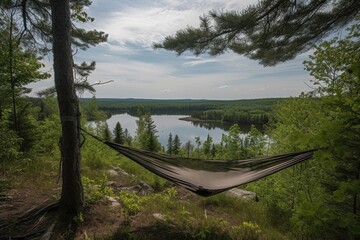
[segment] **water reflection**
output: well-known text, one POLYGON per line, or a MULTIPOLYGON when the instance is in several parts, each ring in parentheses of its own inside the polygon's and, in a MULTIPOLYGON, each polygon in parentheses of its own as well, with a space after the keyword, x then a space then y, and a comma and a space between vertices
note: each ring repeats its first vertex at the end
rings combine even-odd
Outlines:
MULTIPOLYGON (((222 134, 226 134, 231 125, 218 122, 194 122, 179 120, 179 118, 189 117, 188 116, 180 115, 152 115, 152 118, 156 127, 158 138, 160 142, 163 146, 167 146, 167 142, 170 132, 173 136, 178 135, 182 144, 183 144, 190 140, 195 145, 195 137, 200 137, 201 141, 205 141, 208 134, 213 138, 214 143, 220 143, 222 134)), ((136 124, 137 117, 132 116, 128 114, 114 114, 107 120, 110 130, 114 129, 117 122, 121 124, 123 129, 127 128, 131 136, 135 136, 137 127, 136 124)), ((240 126, 244 133, 246 131, 240 126)), ((246 136, 244 134, 242 137, 246 136)))

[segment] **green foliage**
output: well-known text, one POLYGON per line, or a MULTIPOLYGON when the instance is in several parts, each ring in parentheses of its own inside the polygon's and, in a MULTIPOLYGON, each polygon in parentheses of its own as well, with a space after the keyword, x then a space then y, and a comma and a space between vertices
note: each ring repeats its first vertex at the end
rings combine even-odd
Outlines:
POLYGON ((109 128, 107 123, 105 121, 103 132, 103 137, 104 141, 106 141, 110 142, 112 140, 112 136, 109 128))
POLYGON ((257 191, 261 199, 265 200, 269 205, 282 211, 290 216, 293 226, 293 233, 295 238, 318 238, 337 239, 341 238, 355 239, 360 235, 359 200, 359 176, 360 136, 358 132, 360 108, 359 88, 360 76, 356 73, 360 57, 359 53, 360 46, 358 41, 359 31, 358 24, 355 24, 349 32, 349 36, 342 40, 335 39, 319 45, 309 61, 305 61, 306 68, 314 78, 313 82, 316 87, 312 92, 299 98, 280 103, 275 109, 274 114, 273 129, 269 133, 273 143, 270 150, 275 153, 296 151, 320 147, 321 149, 314 155, 314 160, 301 164, 258 182, 250 185, 253 190, 257 191))
POLYGON ((85 195, 85 202, 88 204, 92 204, 97 202, 102 201, 108 196, 114 196, 113 188, 106 186, 106 181, 107 183, 108 179, 107 175, 103 173, 101 176, 94 179, 91 179, 85 176, 82 176, 82 181, 84 189, 85 195))
POLYGON ((180 139, 178 135, 175 135, 173 143, 173 147, 172 147, 174 155, 179 155, 181 147, 181 144, 180 139))
POLYGON ((1 124, 0 122, 0 136, 2 136, 0 139, 0 163, 2 164, 6 164, 6 162, 9 162, 17 159, 21 156, 20 149, 21 144, 21 140, 14 131, 9 129, 1 124))
MULTIPOLYGON (((201 120, 214 120, 214 122, 234 123, 261 126, 267 122, 273 105, 277 102, 284 100, 279 98, 270 98, 266 99, 226 100, 173 100, 135 99, 97 99, 99 109, 111 113, 128 113, 133 116, 138 116, 138 107, 142 106, 144 111, 154 114, 178 114, 190 115, 201 120)), ((91 101, 91 99, 82 98, 81 101, 81 105, 85 108, 91 101)))
POLYGON ((151 117, 150 113, 146 113, 139 115, 139 119, 135 122, 137 123, 136 138, 135 140, 138 144, 140 148, 146 150, 156 152, 160 150, 161 146, 157 138, 156 133, 156 127, 154 124, 154 122, 151 117))
POLYGON ((120 144, 124 144, 125 140, 125 138, 123 130, 120 123, 118 122, 117 122, 114 129, 113 134, 114 132, 114 142, 120 144))
POLYGON ((128 215, 131 216, 137 214, 139 211, 140 213, 141 208, 143 205, 143 198, 139 197, 138 195, 134 193, 130 193, 126 191, 120 191, 119 195, 118 196, 120 201, 122 205, 122 209, 123 213, 128 215))
POLYGON ((207 53, 211 55, 218 55, 225 52, 229 49, 238 54, 242 54, 252 59, 259 60, 262 65, 269 66, 292 59, 297 55, 311 48, 321 39, 327 36, 331 31, 345 26, 357 16, 360 8, 360 3, 357 1, 339 0, 334 1, 328 0, 319 2, 315 0, 307 1, 291 1, 281 0, 277 1, 267 0, 263 0, 254 5, 250 5, 242 11, 230 10, 224 11, 222 10, 218 11, 214 10, 205 15, 200 18, 200 26, 196 28, 189 26, 182 30, 178 30, 174 36, 167 36, 163 43, 154 45, 155 48, 164 48, 175 52, 181 54, 188 50, 195 55, 207 53))
MULTIPOLYGON (((100 170, 104 169, 109 166, 112 162, 118 159, 117 154, 113 151, 112 151, 105 145, 90 137, 86 137, 85 143, 84 144, 82 148, 82 166, 85 171, 100 170)), ((86 131, 92 131, 89 127, 86 131)))
POLYGON ((86 105, 82 105, 82 110, 84 114, 85 114, 88 121, 105 121, 107 117, 105 113, 99 110, 98 105, 98 101, 94 95, 86 105))
POLYGON ((203 146, 203 153, 206 155, 204 156, 209 156, 211 152, 211 148, 212 144, 213 141, 211 136, 208 133, 207 139, 204 141, 203 146))
POLYGON ((167 154, 172 155, 173 151, 173 143, 172 134, 170 133, 169 135, 167 147, 167 154))

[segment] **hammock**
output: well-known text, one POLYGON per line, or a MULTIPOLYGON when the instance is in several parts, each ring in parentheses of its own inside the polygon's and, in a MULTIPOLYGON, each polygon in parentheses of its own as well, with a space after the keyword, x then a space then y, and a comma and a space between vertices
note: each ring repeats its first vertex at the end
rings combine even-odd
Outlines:
MULTIPOLYGON (((238 186, 247 183, 257 180, 304 161, 312 158, 314 150, 311 150, 263 158, 227 161, 221 160, 205 160, 201 159, 185 158, 159 154, 122 145, 110 142, 102 141, 104 143, 130 159, 134 161, 155 174, 187 189, 201 196, 211 196, 238 186)), ((101 141, 100 139, 90 134, 92 136, 101 141)))

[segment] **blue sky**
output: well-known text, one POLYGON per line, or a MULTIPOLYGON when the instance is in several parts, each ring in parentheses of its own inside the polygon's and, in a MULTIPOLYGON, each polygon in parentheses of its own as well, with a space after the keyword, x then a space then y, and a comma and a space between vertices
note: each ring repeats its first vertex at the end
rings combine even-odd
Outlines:
MULTIPOLYGON (((263 67, 255 61, 247 59, 243 56, 235 54, 230 51, 220 56, 214 57, 203 55, 196 57, 188 53, 178 56, 173 52, 152 49, 152 44, 163 40, 165 36, 174 34, 178 30, 187 26, 199 26, 199 17, 214 9, 241 10, 249 4, 257 3, 257 0, 242 1, 238 0, 156 0, 152 1, 138 0, 127 1, 121 0, 94 0, 92 5, 87 11, 91 17, 95 17, 95 22, 88 24, 87 28, 100 30, 109 34, 108 43, 103 43, 84 52, 77 53, 74 58, 75 62, 96 60, 97 66, 95 71, 89 78, 90 83, 113 80, 114 82, 96 87, 96 97, 121 98, 137 98, 176 99, 182 98, 201 99, 241 99, 297 96, 302 92, 311 90, 308 86, 310 77, 304 69, 302 62, 308 58, 309 53, 304 53, 293 60, 273 67, 263 67)), ((50 79, 31 85, 35 92, 53 84, 54 80, 50 79)), ((91 97, 91 94, 85 93, 81 97, 91 97)), ((47 67, 51 69, 51 63, 47 63, 47 67)))

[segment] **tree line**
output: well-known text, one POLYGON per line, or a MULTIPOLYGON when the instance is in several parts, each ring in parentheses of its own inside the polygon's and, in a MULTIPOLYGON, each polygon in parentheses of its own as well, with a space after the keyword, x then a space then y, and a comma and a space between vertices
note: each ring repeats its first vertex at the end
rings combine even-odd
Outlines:
MULTIPOLYGON (((202 18, 199 29, 189 27, 157 46, 182 53, 188 49, 197 55, 206 52, 217 55, 229 48, 235 52, 258 60, 265 65, 272 65, 287 60, 312 47, 322 38, 337 27, 343 27, 351 21, 352 25, 345 38, 326 41, 316 47, 315 51, 305 63, 305 67, 313 78, 314 90, 297 98, 284 101, 277 105, 270 119, 272 130, 268 133, 272 140, 269 150, 269 154, 297 151, 310 148, 319 148, 313 160, 248 186, 252 190, 257 191, 266 203, 289 223, 289 230, 294 238, 358 239, 360 235, 359 200, 359 158, 360 72, 359 19, 355 17, 359 14, 360 2, 356 0, 316 1, 275 1, 265 0, 240 12, 212 12, 202 18), (250 44, 242 44, 245 38, 250 44)), ((74 28, 72 23, 94 21, 84 12, 90 1, 23 1, 0 1, 1 19, 0 23, 2 40, 0 49, 1 75, 0 129, 2 138, 0 155, 2 163, 52 155, 61 156, 62 174, 62 193, 60 199, 60 209, 69 215, 70 220, 84 208, 84 201, 80 170, 81 152, 81 111, 76 94, 73 74, 74 67, 72 47, 83 49, 106 40, 104 33, 74 28), (55 87, 58 98, 44 97, 41 115, 39 109, 29 104, 24 96, 26 83, 47 77, 38 72, 40 64, 36 58, 49 51, 49 43, 53 49, 55 87), (40 40, 47 44, 40 48, 35 45, 40 40), (14 22, 15 16, 24 21, 14 22)), ((238 128, 234 125, 223 143, 224 157, 231 159, 245 156, 243 148, 253 146, 239 139, 238 128)), ((159 151, 151 119, 145 113, 139 120, 139 134, 144 140, 138 139, 140 147, 159 151)), ((202 144, 199 138, 193 151, 208 156, 213 154, 210 135, 202 144)), ((259 156, 265 152, 248 151, 259 156)))

